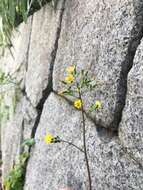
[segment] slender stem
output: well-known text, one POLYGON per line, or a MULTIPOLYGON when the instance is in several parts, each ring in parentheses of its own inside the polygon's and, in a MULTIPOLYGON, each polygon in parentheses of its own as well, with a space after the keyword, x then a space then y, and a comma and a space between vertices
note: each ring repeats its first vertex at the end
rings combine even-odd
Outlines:
POLYGON ((79 150, 84 153, 84 150, 83 150, 79 147, 71 142, 64 140, 62 140, 60 139, 61 142, 66 143, 72 146, 73 146, 79 150))
MULTIPOLYGON (((87 151, 86 142, 86 130, 85 126, 86 128, 85 123, 85 119, 84 112, 83 101, 81 107, 82 118, 83 124, 83 140, 84 152, 86 164, 88 175, 89 186, 89 190, 92 190, 92 183, 90 169, 89 164, 87 151)), ((82 99, 81 91, 79 88, 79 97, 81 100, 82 101, 82 99)))

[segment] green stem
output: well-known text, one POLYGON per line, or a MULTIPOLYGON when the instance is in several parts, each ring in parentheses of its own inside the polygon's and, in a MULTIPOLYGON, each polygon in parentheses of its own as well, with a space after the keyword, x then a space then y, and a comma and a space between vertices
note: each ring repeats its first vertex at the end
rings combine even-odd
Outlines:
POLYGON ((66 143, 72 146, 73 146, 79 150, 84 153, 84 150, 83 150, 79 147, 71 142, 65 140, 61 140, 60 138, 60 142, 66 143))
POLYGON ((82 116, 83 126, 83 140, 84 152, 86 164, 88 175, 89 186, 89 190, 92 190, 92 183, 90 169, 89 164, 87 151, 86 142, 86 130, 85 121, 84 110, 82 98, 81 91, 79 88, 79 97, 82 102, 81 109, 82 116))

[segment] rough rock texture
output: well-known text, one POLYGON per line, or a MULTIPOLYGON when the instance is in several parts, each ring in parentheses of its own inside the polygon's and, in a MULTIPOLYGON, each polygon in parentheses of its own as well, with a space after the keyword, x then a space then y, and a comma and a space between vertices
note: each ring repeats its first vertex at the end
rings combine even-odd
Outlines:
MULTIPOLYGON (((20 152, 20 146, 22 139, 23 134, 24 120, 29 116, 25 116, 29 113, 26 110, 28 109, 33 121, 35 117, 29 103, 23 100, 27 98, 22 96, 24 96, 25 79, 27 60, 27 56, 29 49, 29 44, 32 18, 31 16, 25 25, 23 22, 16 31, 14 31, 12 38, 13 47, 12 47, 10 52, 8 48, 5 51, 5 56, 1 60, 0 68, 6 75, 10 75, 5 85, 1 85, 0 89, 2 100, 0 103, 0 110, 1 116, 0 120, 1 132, 1 143, 3 166, 2 164, 3 170, 3 179, 12 167, 16 159, 20 152)), ((34 126, 32 122, 31 128, 34 126)), ((28 137, 32 136, 29 133, 28 137)), ((31 122, 31 118, 29 122, 31 122)))
POLYGON ((97 79, 101 83, 96 91, 86 97, 88 103, 100 99, 103 103, 104 109, 96 115, 97 123, 106 127, 111 127, 116 129, 121 118, 121 112, 124 105, 126 83, 126 79, 128 68, 131 66, 132 62, 130 55, 130 50, 133 55, 138 41, 140 37, 140 31, 143 24, 143 16, 141 11, 142 5, 141 1, 136 1, 131 0, 123 1, 105 1, 105 4, 102 0, 93 1, 95 0, 87 1, 89 0, 82 1, 70 0, 72 1, 67 1, 62 24, 61 36, 59 42, 59 46, 55 62, 53 82, 54 84, 54 90, 59 90, 61 87, 59 80, 63 78, 63 73, 66 67, 71 64, 76 64, 80 68, 85 68, 91 71, 91 75, 97 79), (134 39, 134 38, 136 38, 136 44, 134 39))
MULTIPOLYGON (((15 111, 15 115, 12 119, 11 117, 9 122, 2 124, 2 136, 3 164, 3 177, 5 177, 8 172, 16 161, 21 150, 20 146, 23 140, 27 138, 33 137, 39 120, 43 102, 48 95, 51 90, 51 78, 52 62, 54 58, 55 54, 56 35, 58 30, 59 30, 61 14, 62 10, 55 12, 51 6, 45 6, 42 10, 38 12, 33 16, 29 18, 27 24, 21 24, 18 29, 17 28, 18 33, 14 35, 12 39, 14 47, 11 49, 12 53, 6 50, 5 55, 0 62, 2 62, 1 67, 2 71, 11 76, 12 83, 14 80, 13 88, 21 91, 20 94, 22 94, 19 99, 16 103, 18 108, 15 111), (7 146, 7 139, 9 139, 9 146, 7 146), (18 53, 21 48, 22 54, 18 53), (55 27, 51 24, 54 23, 55 27), (43 19, 45 21, 43 24, 43 19), (13 143, 13 138, 15 140, 13 143)), ((11 84, 1 86, 1 92, 5 91, 4 96, 6 96, 8 92, 8 88, 11 84)), ((11 90, 8 95, 7 100, 13 98, 13 93, 11 90)), ((61 1, 58 7, 60 8, 63 2, 61 1)), ((12 107, 12 102, 10 101, 12 107)))
MULTIPOLYGON (((3 179, 9 171, 13 164, 17 159, 21 149, 20 145, 25 138, 30 137, 35 137, 36 143, 30 151, 30 158, 27 164, 25 183, 24 190, 58 190, 63 187, 70 186, 75 190, 87 190, 88 183, 84 159, 82 152, 66 144, 56 144, 46 145, 43 140, 47 130, 54 135, 58 135, 77 144, 78 146, 82 146, 81 141, 82 136, 80 112, 75 110, 69 102, 72 99, 65 99, 56 94, 63 88, 60 82, 65 76, 65 68, 72 64, 76 64, 79 69, 84 68, 89 70, 91 77, 95 77, 99 84, 98 88, 94 92, 85 94, 85 105, 87 106, 97 99, 101 100, 103 108, 96 113, 87 116, 86 120, 87 132, 87 140, 93 184, 93 190, 117 189, 122 190, 139 190, 143 189, 143 143, 142 112, 143 96, 142 92, 143 82, 143 69, 142 67, 143 41, 140 45, 143 35, 143 4, 142 0, 109 0, 105 1, 99 0, 59 0, 55 9, 49 5, 46 6, 29 18, 27 24, 22 23, 17 30, 21 31, 13 36, 14 49, 13 47, 14 60, 7 50, 5 57, 0 60, 0 67, 5 73, 9 73, 13 76, 15 83, 19 82, 20 97, 16 105, 15 113, 6 123, 1 123, 2 133, 3 179)), ((5 101, 11 99, 13 93, 5 94, 5 101)))
MULTIPOLYGON (((88 189, 87 187, 88 183, 86 173, 84 160, 83 153, 75 148, 70 146, 66 144, 56 144, 46 145, 43 140, 43 136, 45 135, 47 130, 52 134, 56 136, 59 135, 63 140, 67 140, 74 143, 80 147, 82 147, 81 138, 82 140, 82 131, 80 119, 80 112, 73 110, 68 104, 58 97, 52 94, 51 94, 44 106, 44 107, 40 123, 37 130, 35 138, 36 140, 36 144, 32 151, 27 170, 25 189, 26 190, 34 189, 37 190, 41 189, 46 190, 52 189, 57 190, 67 186, 71 186, 73 190, 88 189)), ((92 173, 92 177, 94 186, 93 189, 136 189, 140 190, 143 184, 143 172, 135 162, 124 152, 119 144, 118 140, 112 138, 109 143, 104 143, 99 137, 95 125, 87 120, 86 124, 88 128, 87 133, 87 139, 88 149, 90 157, 90 164, 92 173)))
POLYGON ((143 165, 143 90, 142 92, 143 84, 143 41, 142 41, 139 47, 138 47, 134 61, 134 64, 128 76, 128 90, 127 94, 126 105, 123 112, 123 116, 122 121, 120 125, 119 136, 123 145, 127 148, 128 152, 131 154, 143 165))
POLYGON ((3 168, 3 172, 4 170, 3 177, 4 177, 8 174, 9 170, 13 167, 13 165, 17 160, 22 148, 21 145, 24 140, 24 139, 31 138, 32 127, 33 127, 37 114, 36 110, 34 109, 26 99, 27 98, 21 98, 23 99, 19 102, 15 111, 16 112, 13 118, 8 121, 2 128, 2 150, 3 168))
POLYGON ((22 88, 24 88, 25 76, 27 64, 27 58, 29 50, 29 44, 31 32, 32 27, 31 25, 32 21, 32 17, 30 17, 25 25, 25 23, 22 23, 18 28, 18 30, 14 31, 13 35, 12 36, 12 44, 13 46, 10 51, 7 48, 5 51, 5 56, 3 57, 2 58, 0 62, 0 67, 6 74, 10 74, 13 78, 15 83, 16 82, 20 82, 21 89, 22 88))
POLYGON ((51 90, 51 75, 53 64, 53 60, 55 52, 55 46, 56 40, 58 33, 58 28, 60 24, 61 11, 54 12, 52 7, 48 6, 46 7, 45 7, 40 11, 36 13, 33 17, 32 31, 31 36, 30 47, 28 55, 28 64, 26 76, 26 92, 33 105, 36 106, 42 98, 43 96, 42 92, 43 92, 45 88, 47 92, 51 90))

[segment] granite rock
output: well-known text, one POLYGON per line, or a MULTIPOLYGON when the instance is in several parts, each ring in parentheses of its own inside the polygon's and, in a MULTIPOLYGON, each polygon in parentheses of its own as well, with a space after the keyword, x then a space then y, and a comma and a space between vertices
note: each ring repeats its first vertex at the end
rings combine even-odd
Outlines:
POLYGON ((124 108, 122 120, 120 124, 119 132, 119 136, 123 145, 127 148, 128 152, 131 154, 143 165, 143 90, 142 92, 143 86, 143 40, 137 50, 134 60, 134 63, 132 68, 128 76, 128 88, 126 102, 125 108, 124 108))
MULTIPOLYGON (((84 101, 85 111, 87 111, 87 107, 97 99, 102 102, 102 109, 90 115, 86 115, 86 135, 92 179, 93 190, 119 190, 139 190, 143 189, 143 146, 142 139, 143 135, 142 131, 142 98, 143 76, 142 59, 143 43, 141 40, 143 36, 143 0, 109 0, 105 1, 97 0, 60 0, 55 8, 52 7, 48 4, 29 18, 27 24, 22 23, 19 27, 19 33, 15 32, 12 38, 14 46, 11 50, 14 55, 14 60, 7 49, 4 57, 0 59, 0 67, 5 73, 9 73, 14 77, 15 82, 19 82, 20 97, 15 108, 16 108, 7 122, 1 124, 3 171, 3 178, 7 175, 14 163, 18 158, 21 151, 21 144, 24 139, 31 137, 35 138, 36 144, 29 150, 30 158, 27 164, 24 190, 58 190, 61 188, 71 187, 75 190, 87 190, 88 182, 83 152, 65 143, 49 144, 45 144, 44 139, 47 130, 54 135, 59 136, 65 140, 71 141, 82 148, 82 127, 80 111, 75 109, 69 100, 74 100, 62 97, 56 94, 64 88, 60 82, 66 75, 65 70, 68 65, 76 64, 78 69, 85 69, 89 71, 90 76, 95 78, 99 83, 98 87, 91 93, 87 92, 84 96, 84 101)), ((9 93, 4 93, 5 98, 0 107, 2 111, 2 104, 10 106, 16 87, 9 93)), ((5 87, 0 89, 2 91, 5 87)))
MULTIPOLYGON (((80 112, 70 107, 69 104, 62 99, 53 94, 51 94, 44 106, 43 112, 41 118, 35 137, 36 143, 32 150, 30 159, 28 163, 26 175, 25 190, 29 190, 33 189, 38 190, 40 189, 47 190, 51 189, 58 190, 65 187, 70 187, 74 190, 84 190, 88 189, 88 185, 87 174, 85 166, 84 157, 83 153, 74 147, 70 146, 65 143, 50 144, 46 144, 43 139, 47 131, 55 136, 59 136, 64 140, 72 142, 82 148, 82 128, 80 112)), ((111 138, 108 144, 101 140, 96 130, 96 126, 91 122, 87 118, 86 123, 87 132, 86 130, 87 146, 89 154, 90 167, 92 176, 92 182, 93 190, 97 189, 100 190, 108 189, 112 190, 117 189, 134 189, 139 190, 143 188, 143 176, 142 169, 126 153, 123 149, 119 142, 117 138, 111 138)))
POLYGON ((0 69, 6 74, 8 74, 11 76, 11 80, 15 82, 20 84, 21 89, 23 89, 25 85, 25 78, 26 70, 28 62, 28 56, 30 39, 32 26, 32 17, 29 17, 27 23, 21 23, 16 30, 13 31, 12 36, 11 43, 12 41, 12 46, 9 50, 9 48, 5 49, 4 55, 1 59, 0 69))
POLYGON ((140 31, 143 24, 142 19, 143 18, 140 9, 143 6, 142 1, 127 0, 118 1, 114 0, 110 1, 92 0, 91 1, 85 0, 83 1, 71 0, 66 2, 65 9, 62 22, 62 26, 58 49, 54 67, 53 80, 53 87, 55 91, 59 91, 63 88, 59 80, 63 80, 65 76, 65 68, 70 65, 75 64, 77 65, 78 69, 84 69, 90 71, 91 77, 95 77, 99 84, 97 89, 91 93, 85 95, 85 100, 87 107, 96 100, 101 100, 103 107, 104 108, 95 115, 92 115, 97 124, 103 125, 104 127, 117 129, 119 123, 121 118, 121 113, 124 105, 126 86, 126 78, 128 70, 132 63, 132 60, 128 61, 129 57, 129 47, 133 54, 138 43, 138 38, 140 38, 140 31), (125 76, 121 77, 122 72, 125 76))
POLYGON ((10 120, 1 126, 2 136, 2 140, 1 144, 2 150, 2 158, 3 162, 2 166, 3 172, 3 180, 5 177, 13 167, 13 164, 17 162, 22 149, 21 145, 25 139, 30 138, 31 138, 32 129, 36 119, 37 113, 37 112, 27 100, 24 96, 17 104, 15 112, 15 115, 9 119, 10 120))
MULTIPOLYGON (((51 82, 52 72, 53 62, 55 54, 56 48, 57 33, 60 22, 62 10, 54 11, 53 7, 49 6, 46 6, 34 14, 33 18, 32 27, 32 31, 31 36, 29 53, 28 60, 28 64, 26 76, 26 92, 33 105, 34 106, 38 106, 37 105, 42 98, 43 96, 44 91, 45 89, 46 93, 51 90, 52 80, 51 82)), ((59 2, 62 4, 63 0, 59 2)))

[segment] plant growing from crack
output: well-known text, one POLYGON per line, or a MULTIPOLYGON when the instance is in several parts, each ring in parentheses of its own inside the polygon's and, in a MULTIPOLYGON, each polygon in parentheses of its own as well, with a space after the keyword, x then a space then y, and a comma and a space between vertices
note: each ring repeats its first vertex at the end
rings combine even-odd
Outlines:
MULTIPOLYGON (((97 86, 97 82, 93 79, 90 78, 89 75, 88 71, 83 70, 79 71, 77 71, 77 69, 75 65, 72 65, 66 69, 67 73, 67 74, 64 81, 61 81, 65 87, 66 88, 59 93, 62 96, 71 96, 73 99, 74 97, 73 106, 81 112, 82 124, 82 128, 83 140, 82 138, 83 145, 83 149, 77 146, 73 143, 62 139, 58 136, 54 137, 54 136, 48 133, 45 137, 45 141, 47 144, 52 143, 62 143, 60 142, 66 143, 72 146, 73 146, 83 153, 84 153, 88 177, 89 187, 89 188, 87 189, 92 190, 92 184, 91 173, 90 168, 88 155, 87 148, 86 129, 86 125, 85 121, 86 121, 84 106, 84 92, 91 91, 97 86)), ((91 104, 89 107, 88 111, 91 112, 95 111, 101 108, 101 102, 98 100, 96 100, 95 103, 91 104)))
POLYGON ((25 146, 31 147, 31 146, 35 144, 35 140, 33 139, 27 139, 22 143, 21 148, 22 152, 21 153, 19 157, 19 158, 16 163, 14 163, 12 168, 6 177, 5 177, 3 185, 3 190, 23 190, 25 178, 25 174, 26 170, 27 161, 29 157, 30 156, 28 151, 25 150, 25 146))

